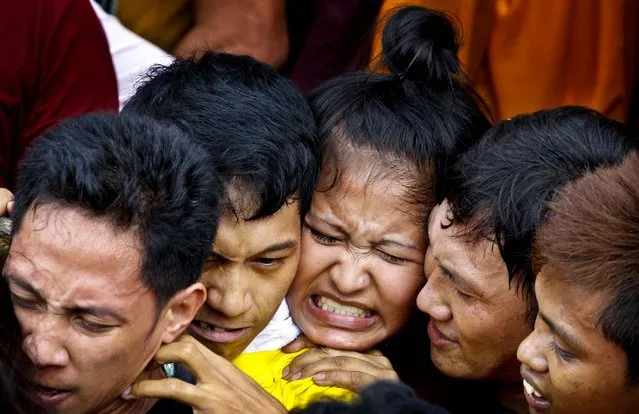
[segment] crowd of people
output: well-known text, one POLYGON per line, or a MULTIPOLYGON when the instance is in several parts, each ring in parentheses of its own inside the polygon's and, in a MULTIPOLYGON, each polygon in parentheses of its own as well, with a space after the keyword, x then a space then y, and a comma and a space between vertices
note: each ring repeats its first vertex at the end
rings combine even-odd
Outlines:
MULTIPOLYGON (((379 65, 366 71, 348 71, 320 81, 306 72, 309 85, 295 78, 309 62, 289 60, 291 50, 270 49, 262 55, 237 48, 230 53, 198 49, 198 23, 160 48, 124 26, 110 11, 107 2, 22 0, 0 19, 19 34, 0 51, 5 78, 0 81, 0 173, 0 215, 12 219, 11 244, 0 256, 0 413, 307 413, 639 413, 639 139, 629 126, 587 106, 565 105, 493 117, 496 105, 463 69, 459 28, 450 15, 414 5, 393 9, 378 37, 379 65)), ((297 55, 310 60, 313 41, 297 55)), ((275 29, 268 36, 289 36, 275 29)))

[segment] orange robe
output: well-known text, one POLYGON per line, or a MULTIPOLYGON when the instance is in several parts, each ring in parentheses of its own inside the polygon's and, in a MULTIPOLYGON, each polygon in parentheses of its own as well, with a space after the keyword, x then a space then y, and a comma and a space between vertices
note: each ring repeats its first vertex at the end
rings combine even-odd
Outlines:
MULTIPOLYGON (((470 79, 476 84, 488 103, 496 120, 508 118, 518 114, 569 104, 587 106, 598 110, 611 117, 621 120, 626 118, 637 73, 637 25, 639 21, 639 3, 635 0, 385 0, 380 12, 381 20, 395 7, 410 4, 441 10, 458 17, 463 29, 460 59, 470 79)), ((380 23, 373 47, 374 56, 380 52, 380 23)))

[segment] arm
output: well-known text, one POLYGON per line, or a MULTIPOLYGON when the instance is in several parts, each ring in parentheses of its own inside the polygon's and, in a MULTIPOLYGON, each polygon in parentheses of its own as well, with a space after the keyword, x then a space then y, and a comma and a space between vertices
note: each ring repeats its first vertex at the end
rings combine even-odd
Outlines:
POLYGON ((249 55, 277 68, 284 63, 288 55, 289 42, 286 18, 286 0, 195 0, 195 22, 194 26, 177 45, 174 51, 175 56, 184 57, 200 56, 204 51, 214 50, 223 51, 239 55, 249 55))

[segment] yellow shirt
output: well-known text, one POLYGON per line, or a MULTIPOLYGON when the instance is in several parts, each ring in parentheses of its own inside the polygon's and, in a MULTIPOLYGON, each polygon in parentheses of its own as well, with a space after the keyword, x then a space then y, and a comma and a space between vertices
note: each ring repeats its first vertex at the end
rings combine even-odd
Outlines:
POLYGON ((296 353, 288 354, 279 350, 248 353, 241 354, 233 362, 238 368, 251 377, 261 386, 285 406, 287 410, 303 407, 316 400, 326 398, 349 401, 357 394, 343 388, 319 386, 314 383, 311 377, 293 381, 282 380, 282 372, 295 357, 309 350, 305 349, 296 353))

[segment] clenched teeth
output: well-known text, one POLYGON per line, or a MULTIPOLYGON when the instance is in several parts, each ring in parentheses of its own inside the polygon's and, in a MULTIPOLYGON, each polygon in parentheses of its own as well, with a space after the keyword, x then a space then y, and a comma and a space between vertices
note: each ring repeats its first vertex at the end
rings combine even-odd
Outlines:
POLYGON ((365 318, 371 316, 371 312, 352 306, 343 305, 331 299, 321 296, 316 300, 317 306, 323 310, 327 311, 341 315, 358 317, 365 318))
POLYGON ((534 396, 538 398, 543 398, 543 396, 529 383, 525 380, 523 380, 523 385, 527 393, 534 396))

